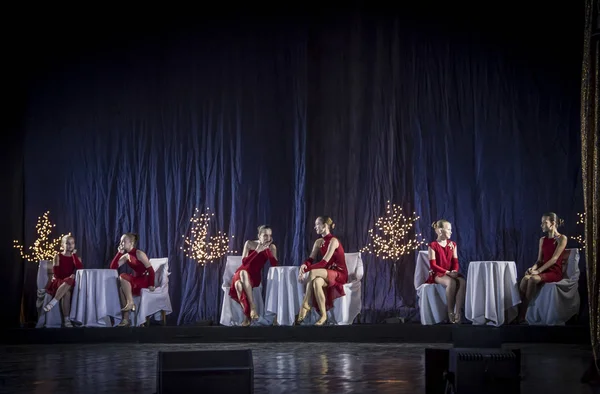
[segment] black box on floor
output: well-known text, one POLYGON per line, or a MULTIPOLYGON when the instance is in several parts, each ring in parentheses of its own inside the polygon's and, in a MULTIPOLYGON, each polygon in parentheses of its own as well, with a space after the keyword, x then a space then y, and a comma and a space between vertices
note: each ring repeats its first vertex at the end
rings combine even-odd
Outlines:
POLYGON ((157 374, 157 393, 161 394, 189 392, 214 393, 226 393, 233 392, 237 394, 246 393, 253 393, 253 382, 254 374, 252 354, 251 350, 228 350, 226 351, 162 351, 158 353, 157 374))

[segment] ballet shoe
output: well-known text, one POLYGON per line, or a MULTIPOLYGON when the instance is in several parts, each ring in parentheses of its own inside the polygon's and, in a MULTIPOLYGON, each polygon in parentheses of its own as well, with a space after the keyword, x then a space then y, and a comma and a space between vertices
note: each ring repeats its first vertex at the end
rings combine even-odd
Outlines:
POLYGON ((313 325, 317 326, 321 326, 324 325, 327 320, 327 316, 325 316, 327 315, 323 316, 313 325))

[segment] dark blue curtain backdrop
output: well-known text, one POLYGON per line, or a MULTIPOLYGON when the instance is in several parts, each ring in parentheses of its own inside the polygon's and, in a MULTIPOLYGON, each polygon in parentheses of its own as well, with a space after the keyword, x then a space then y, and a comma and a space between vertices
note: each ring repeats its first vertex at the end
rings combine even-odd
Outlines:
MULTIPOLYGON (((141 235, 139 247, 151 257, 169 257, 173 324, 189 324, 202 320, 218 321, 223 294, 221 284, 224 261, 202 267, 184 257, 180 248, 195 207, 215 212, 214 228, 235 235, 231 247, 241 253, 244 240, 255 237, 258 224, 271 223, 282 265, 299 265, 316 239, 312 225, 316 216, 327 213, 336 220, 336 232, 347 252, 356 252, 367 243, 367 231, 384 212, 387 199, 421 216, 416 228, 429 242, 434 236, 429 223, 442 217, 452 221, 463 273, 469 261, 487 259, 514 260, 520 272, 535 260, 541 213, 551 210, 566 218, 566 235, 577 235, 576 213, 581 211, 579 127, 579 58, 563 61, 564 52, 535 49, 538 41, 491 34, 492 29, 464 34, 440 25, 419 25, 402 18, 342 16, 331 19, 294 20, 182 30, 159 39, 155 36, 114 37, 98 47, 62 58, 59 64, 39 75, 31 86, 25 137, 25 243, 33 242, 36 218, 48 209, 59 232, 74 232, 86 268, 107 268, 122 232, 133 231, 141 235)), ((413 284, 415 254, 409 255, 395 266, 366 255, 361 322, 371 323, 415 309, 416 296, 413 284)), ((34 299, 34 263, 27 266, 26 301, 31 316, 34 299)))

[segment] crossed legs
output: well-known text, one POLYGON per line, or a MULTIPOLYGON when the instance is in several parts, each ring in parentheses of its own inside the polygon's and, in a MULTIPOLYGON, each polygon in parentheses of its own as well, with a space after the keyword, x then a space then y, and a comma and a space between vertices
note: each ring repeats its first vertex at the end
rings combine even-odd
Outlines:
POLYGON ((327 319, 326 302, 324 289, 327 287, 327 281, 328 273, 326 269, 316 269, 309 272, 309 279, 307 283, 305 294, 300 312, 299 311, 297 322, 299 323, 304 320, 309 310, 310 312, 312 302, 314 297, 321 313, 321 318, 314 324, 319 326, 324 324, 327 319))
MULTIPOLYGON (((259 318, 259 317, 256 311, 256 307, 254 303, 253 296, 252 284, 249 276, 247 270, 240 270, 239 275, 240 279, 235 282, 235 288, 237 293, 238 299, 244 309, 244 305, 241 301, 244 292, 249 302, 250 308, 250 319, 255 320, 259 318)), ((246 316, 241 326, 249 326, 250 322, 246 316)), ((246 314, 247 310, 244 310, 245 315, 246 314)))
POLYGON ((72 286, 66 283, 62 283, 57 290, 53 299, 44 307, 44 311, 49 312, 59 301, 61 304, 61 309, 63 316, 63 322, 66 327, 73 327, 69 319, 71 303, 71 292, 72 286))

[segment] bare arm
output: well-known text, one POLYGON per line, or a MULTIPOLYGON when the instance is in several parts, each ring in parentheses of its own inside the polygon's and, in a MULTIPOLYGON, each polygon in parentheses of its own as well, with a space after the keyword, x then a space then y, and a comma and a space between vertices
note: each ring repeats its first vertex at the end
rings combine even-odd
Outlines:
POLYGON ((278 260, 277 255, 277 249, 275 245, 273 244, 272 243, 269 247, 270 250, 273 256, 276 260, 278 260))
POLYGON ((317 258, 319 252, 322 245, 324 241, 321 239, 317 240, 316 240, 314 244, 311 252, 309 257, 314 260, 315 259, 317 258))
POLYGON ((567 238, 565 235, 561 235, 558 242, 558 245, 553 254, 553 255, 547 262, 537 269, 538 272, 543 272, 553 265, 558 261, 558 259, 562 254, 566 246, 567 242, 567 238))
POLYGON ((249 252, 249 245, 250 241, 246 241, 243 248, 242 258, 244 258, 248 256, 249 252))

